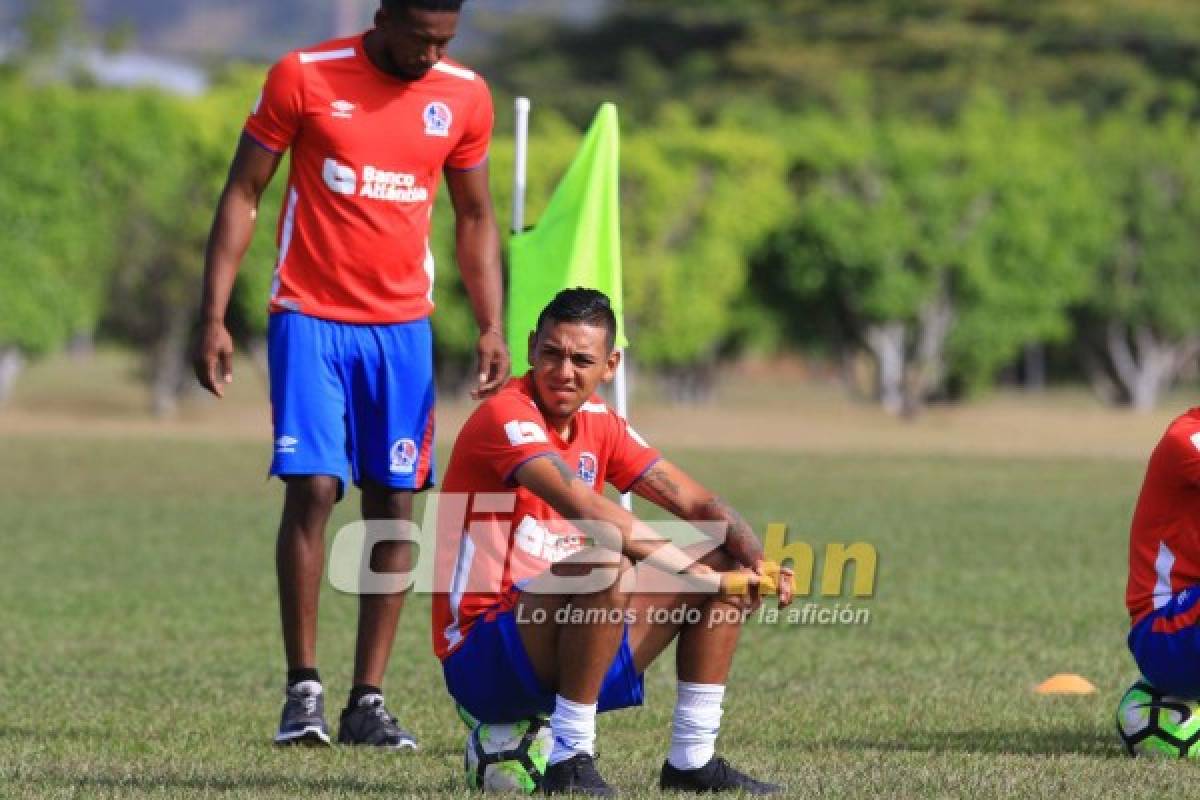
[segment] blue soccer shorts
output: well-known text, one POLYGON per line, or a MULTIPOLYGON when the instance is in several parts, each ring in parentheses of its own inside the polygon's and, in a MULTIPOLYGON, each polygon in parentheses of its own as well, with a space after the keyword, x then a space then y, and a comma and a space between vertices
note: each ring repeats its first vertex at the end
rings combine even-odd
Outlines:
POLYGON ((275 451, 269 474, 283 477, 299 475, 327 475, 339 478, 342 491, 351 479, 358 486, 365 480, 393 489, 423 490, 432 487, 435 390, 432 363, 432 336, 428 320, 382 325, 356 325, 320 319, 292 312, 272 313, 268 325, 268 352, 275 451))
POLYGON ((1156 609, 1133 626, 1128 636, 1129 648, 1144 678, 1157 689, 1165 694, 1192 699, 1200 698, 1200 605, 1200 587, 1192 587, 1176 593, 1164 607, 1156 609))
MULTIPOLYGON (((494 724, 508 724, 540 714, 547 715, 554 711, 556 693, 541 684, 521 642, 514 610, 484 615, 471 627, 463 641, 443 662, 443 672, 447 688, 454 699, 479 721, 494 724)), ((598 700, 598 711, 603 712, 642 705, 644 701, 644 678, 636 671, 626 626, 620 647, 606 674, 598 700)))

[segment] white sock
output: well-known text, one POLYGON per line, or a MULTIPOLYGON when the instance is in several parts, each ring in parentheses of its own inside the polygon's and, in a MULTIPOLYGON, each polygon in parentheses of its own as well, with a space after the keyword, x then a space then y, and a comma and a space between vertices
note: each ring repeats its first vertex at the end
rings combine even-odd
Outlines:
POLYGON ((550 718, 550 726, 554 736, 553 748, 549 758, 549 764, 553 765, 566 760, 579 753, 594 755, 595 727, 597 704, 580 704, 556 694, 555 708, 550 718))
POLYGON ((672 739, 667 759, 671 766, 682 770, 699 768, 708 763, 715 754, 715 745, 719 730, 722 713, 721 705, 725 691, 724 685, 694 683, 678 681, 677 698, 672 725, 672 739))

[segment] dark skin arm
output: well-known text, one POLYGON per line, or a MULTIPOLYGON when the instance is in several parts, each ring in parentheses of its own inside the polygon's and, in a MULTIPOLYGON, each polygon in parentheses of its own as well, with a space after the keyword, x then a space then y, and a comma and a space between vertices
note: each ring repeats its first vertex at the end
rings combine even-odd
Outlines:
POLYGON ((488 183, 488 166, 486 162, 472 171, 445 169, 445 176, 456 218, 456 258, 480 333, 477 345, 478 369, 478 384, 471 394, 477 399, 494 394, 509 377, 510 358, 502 331, 502 310, 503 296, 499 236, 488 183))
POLYGON ((239 266, 253 237, 260 200, 280 162, 282 156, 267 150, 244 135, 240 141, 217 207, 206 250, 200 328, 193 357, 194 371, 201 385, 219 397, 223 396, 224 386, 232 381, 233 342, 225 325, 225 316, 239 266))
MULTIPOLYGON (((678 467, 663 459, 649 468, 630 489, 639 496, 680 518, 692 522, 719 522, 726 528, 722 548, 739 563, 760 572, 764 557, 762 545, 749 524, 732 506, 713 493, 678 467)), ((780 571, 780 605, 790 602, 792 591, 792 574, 789 568, 780 571)))

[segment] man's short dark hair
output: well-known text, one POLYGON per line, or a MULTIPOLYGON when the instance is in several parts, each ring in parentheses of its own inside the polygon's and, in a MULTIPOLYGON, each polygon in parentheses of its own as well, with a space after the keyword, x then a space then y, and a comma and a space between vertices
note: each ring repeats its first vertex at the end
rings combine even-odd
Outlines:
POLYGON ((389 13, 396 13, 410 9, 415 9, 425 11, 444 11, 459 12, 465 0, 381 0, 381 7, 389 13))
POLYGON ((560 291, 538 316, 536 331, 540 332, 545 322, 586 324, 606 328, 606 348, 611 351, 615 343, 617 324, 609 299, 604 293, 594 289, 578 287, 560 291))

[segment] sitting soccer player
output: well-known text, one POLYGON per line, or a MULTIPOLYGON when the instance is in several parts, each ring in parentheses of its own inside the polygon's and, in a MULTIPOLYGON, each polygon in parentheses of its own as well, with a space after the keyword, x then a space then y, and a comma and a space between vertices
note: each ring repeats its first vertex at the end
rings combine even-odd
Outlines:
POLYGON ((651 448, 593 393, 601 382, 611 380, 621 354, 614 350, 616 323, 606 295, 590 289, 561 291, 542 312, 529 341, 530 372, 478 406, 456 439, 440 498, 433 637, 450 694, 472 715, 484 723, 507 723, 547 713, 555 740, 541 789, 546 793, 615 794, 595 769, 595 713, 642 704, 644 669, 676 639, 678 688, 670 749, 659 778, 661 788, 772 794, 781 788, 746 776, 714 753, 725 686, 743 620, 765 594, 777 591, 781 606, 791 601, 792 574, 764 561, 760 542, 737 512, 651 448), (712 539, 681 550, 602 494, 605 481, 622 491, 631 491, 709 533, 712 539))
POLYGON ((1127 643, 1145 679, 1164 694, 1193 699, 1200 698, 1200 513, 1200 407, 1175 418, 1152 453, 1132 521, 1126 603, 1133 622, 1127 643))

